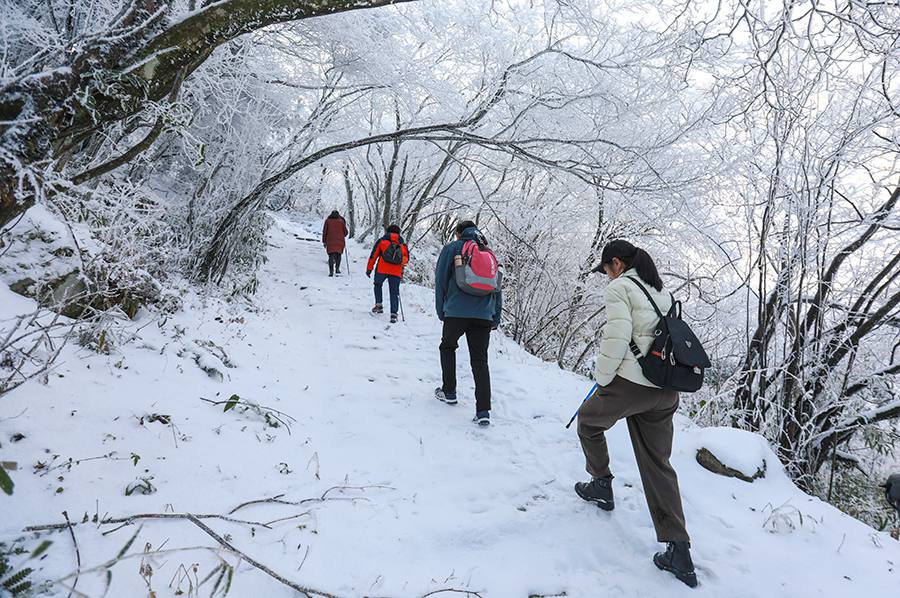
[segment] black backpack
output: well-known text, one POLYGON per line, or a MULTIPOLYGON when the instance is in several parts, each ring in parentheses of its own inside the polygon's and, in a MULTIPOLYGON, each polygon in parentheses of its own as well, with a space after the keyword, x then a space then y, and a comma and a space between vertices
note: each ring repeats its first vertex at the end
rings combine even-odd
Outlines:
POLYGON ((403 261, 402 238, 397 241, 391 240, 389 246, 382 252, 382 259, 391 264, 397 265, 401 265, 403 261))
POLYGON ((647 356, 642 355, 636 343, 631 339, 630 347, 638 362, 645 377, 654 384, 662 388, 683 392, 695 392, 702 386, 704 378, 704 369, 712 365, 702 345, 688 325, 681 318, 682 313, 681 302, 672 298, 672 306, 667 314, 663 315, 645 287, 632 277, 628 277, 643 291, 659 317, 659 321, 654 332, 655 336, 647 356))

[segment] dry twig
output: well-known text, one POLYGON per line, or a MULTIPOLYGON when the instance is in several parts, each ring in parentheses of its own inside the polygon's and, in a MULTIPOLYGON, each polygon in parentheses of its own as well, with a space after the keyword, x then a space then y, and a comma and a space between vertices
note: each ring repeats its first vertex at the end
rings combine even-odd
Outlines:
POLYGON ((442 593, 456 593, 463 594, 466 596, 473 596, 477 598, 483 598, 479 592, 471 590, 451 588, 445 588, 443 589, 435 590, 425 594, 420 598, 425 598, 442 593))
POLYGON ((299 501, 293 501, 281 500, 285 495, 284 493, 276 495, 272 497, 248 501, 240 504, 227 513, 230 515, 246 507, 258 504, 280 504, 293 506, 297 506, 305 504, 332 501, 344 501, 367 500, 365 497, 331 497, 328 495, 334 491, 355 490, 364 491, 368 489, 388 489, 392 490, 395 488, 385 485, 369 485, 365 486, 334 486, 326 490, 320 497, 303 499, 299 501))
MULTIPOLYGON (((62 513, 66 521, 66 525, 72 539, 76 554, 77 567, 77 571, 80 571, 81 567, 81 560, 80 551, 74 532, 73 525, 70 520, 67 511, 63 511, 62 513)), ((76 576, 68 594, 68 598, 71 598, 72 594, 75 593, 81 594, 76 589, 79 577, 76 571, 76 576)))
MULTIPOLYGON (((115 531, 125 526, 133 524, 136 520, 151 519, 218 519, 229 522, 246 525, 255 526, 271 529, 269 525, 261 522, 249 521, 231 518, 223 515, 215 514, 165 513, 148 513, 146 514, 137 514, 124 517, 112 518, 105 518, 95 522, 99 525, 122 524, 119 528, 110 531, 115 531)), ((37 525, 25 527, 24 532, 56 530, 70 528, 80 524, 67 522, 65 523, 37 525)))

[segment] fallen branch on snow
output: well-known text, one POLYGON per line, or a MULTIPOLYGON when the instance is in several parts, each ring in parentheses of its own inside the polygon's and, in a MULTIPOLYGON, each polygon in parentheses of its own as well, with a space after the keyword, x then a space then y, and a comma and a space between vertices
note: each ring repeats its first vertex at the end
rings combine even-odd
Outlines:
MULTIPOLYGON (((121 554, 115 559, 94 569, 82 571, 80 555, 73 529, 77 525, 91 523, 102 525, 121 524, 114 529, 103 532, 103 536, 114 532, 139 520, 177 519, 190 521, 212 538, 225 550, 237 556, 284 585, 309 597, 340 598, 334 594, 301 585, 286 578, 238 549, 204 523, 202 519, 219 519, 227 522, 272 529, 271 524, 308 515, 308 511, 264 523, 239 519, 219 514, 165 513, 151 513, 137 514, 124 517, 106 517, 102 519, 95 518, 73 523, 65 513, 66 522, 61 523, 27 526, 23 531, 32 532, 68 529, 75 543, 78 568, 73 574, 60 579, 55 583, 60 583, 74 576, 75 582, 70 589, 74 591, 74 587, 80 574, 111 567, 120 560, 134 556, 121 554)), ((395 489, 385 485, 369 485, 367 486, 334 486, 326 490, 318 497, 292 501, 283 500, 284 494, 245 502, 240 504, 230 511, 228 515, 246 507, 259 504, 281 504, 295 506, 304 504, 343 500, 345 501, 368 500, 364 497, 331 496, 332 493, 350 490, 363 491, 370 489, 395 489)), ((458 593, 477 598, 482 598, 478 592, 451 588, 446 588, 425 594, 422 598, 433 596, 441 593, 458 593)))
POLYGON ((196 517, 188 515, 188 519, 215 540, 223 547, 241 556, 244 560, 258 569, 284 585, 308 596, 320 596, 324 598, 338 598, 336 595, 300 585, 287 579, 256 560, 237 549, 196 517))
POLYGON ((276 495, 272 497, 248 501, 240 504, 227 513, 230 515, 246 507, 258 504, 278 504, 294 506, 331 501, 345 501, 368 500, 366 497, 330 497, 329 494, 334 491, 355 490, 364 491, 368 489, 387 489, 392 490, 395 488, 385 485, 369 485, 365 486, 335 486, 328 489, 318 498, 309 498, 298 501, 292 501, 282 500, 285 494, 276 495))
MULTIPOLYGON (((213 514, 164 513, 147 513, 115 518, 105 518, 92 522, 100 525, 123 524, 119 527, 130 525, 139 520, 154 519, 218 519, 233 523, 260 527, 271 529, 268 524, 260 522, 242 520, 228 517, 223 515, 213 514)), ((26 532, 58 530, 68 528, 87 523, 91 521, 83 521, 74 523, 67 522, 63 523, 28 526, 22 530, 26 532)))
MULTIPOLYGON (((340 598, 334 594, 300 585, 287 579, 235 547, 203 522, 203 518, 217 518, 232 522, 249 523, 219 515, 195 515, 187 513, 184 514, 153 514, 137 515, 126 518, 110 519, 103 519, 99 524, 113 523, 118 522, 125 524, 138 519, 181 519, 188 520, 210 536, 223 548, 242 559, 281 583, 309 597, 316 596, 323 598, 340 598)), ((78 547, 76 542, 76 551, 78 558, 78 568, 74 573, 59 580, 55 583, 59 583, 74 576, 77 584, 78 575, 97 570, 107 569, 124 558, 136 555, 124 555, 120 553, 117 558, 91 570, 82 571, 78 547)), ((42 531, 63 529, 67 528, 74 538, 74 533, 72 529, 78 523, 71 523, 66 516, 67 523, 32 526, 27 527, 24 531, 42 531)), ((263 527, 268 527, 264 524, 254 523, 263 527)), ((74 590, 74 583, 71 589, 74 590)))

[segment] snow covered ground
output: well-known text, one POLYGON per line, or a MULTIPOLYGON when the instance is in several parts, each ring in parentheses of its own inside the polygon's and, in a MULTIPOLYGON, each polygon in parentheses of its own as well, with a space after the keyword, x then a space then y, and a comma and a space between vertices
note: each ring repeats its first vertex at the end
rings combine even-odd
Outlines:
MULTIPOLYGON (((571 485, 586 478, 576 432, 563 426, 591 384, 588 380, 536 360, 501 335, 492 336, 491 363, 494 397, 491 428, 481 430, 470 423, 475 404, 464 342, 459 351, 460 404, 452 408, 431 398, 439 379, 437 352, 440 328, 429 289, 404 284, 402 290, 406 321, 395 325, 371 314, 371 285, 363 274, 366 248, 351 244, 349 275, 328 279, 325 255, 316 239, 319 226, 281 220, 271 234, 272 249, 254 306, 193 298, 166 322, 140 321, 140 338, 108 357, 72 345, 47 385, 33 382, 0 399, 0 460, 19 462, 14 496, 0 495, 0 543, 20 538, 24 526, 61 522, 63 510, 77 523, 84 517, 158 513, 227 514, 244 502, 281 495, 281 501, 247 505, 229 516, 269 524, 270 528, 205 518, 205 523, 237 548, 291 581, 339 596, 419 596, 446 588, 467 589, 486 597, 567 596, 863 597, 888 594, 900 587, 900 544, 796 489, 783 474, 774 456, 756 436, 732 431, 700 431, 679 417, 673 461, 679 474, 701 587, 693 591, 653 566, 649 557, 658 550, 624 424, 609 433, 618 507, 608 514, 576 498, 571 485), (766 458, 767 476, 751 484, 710 474, 695 462, 695 452, 707 440, 746 468, 766 458), (201 400, 224 401, 233 395, 290 415, 289 428, 239 403, 233 410, 201 400), (125 488, 143 476, 157 491, 126 496, 125 488)), ((190 547, 215 547, 217 542, 186 519, 140 521, 103 536, 119 526, 88 523, 74 527, 84 570, 113 559, 142 524, 126 559, 114 565, 109 596, 175 596, 185 569, 196 586, 223 558, 234 565, 235 555, 190 547)), ((69 531, 24 535, 31 549, 45 536, 55 541, 40 564, 43 576, 57 580, 76 568, 69 531)), ((238 566, 229 595, 267 597, 298 595, 244 561, 238 566)), ((80 577, 77 590, 91 597, 104 594, 104 568, 80 577)), ((31 303, 1 288, 4 316, 29 310, 31 303)), ((182 578, 179 587, 187 596, 190 583, 182 578)), ((209 596, 213 580, 198 595, 209 596)))

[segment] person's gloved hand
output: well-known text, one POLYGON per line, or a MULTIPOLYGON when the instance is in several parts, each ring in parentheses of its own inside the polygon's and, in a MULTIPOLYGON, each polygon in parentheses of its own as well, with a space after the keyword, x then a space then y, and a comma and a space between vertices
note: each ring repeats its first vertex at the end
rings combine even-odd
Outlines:
POLYGON ((367 270, 366 272, 366 276, 369 277, 371 277, 372 270, 367 270))

